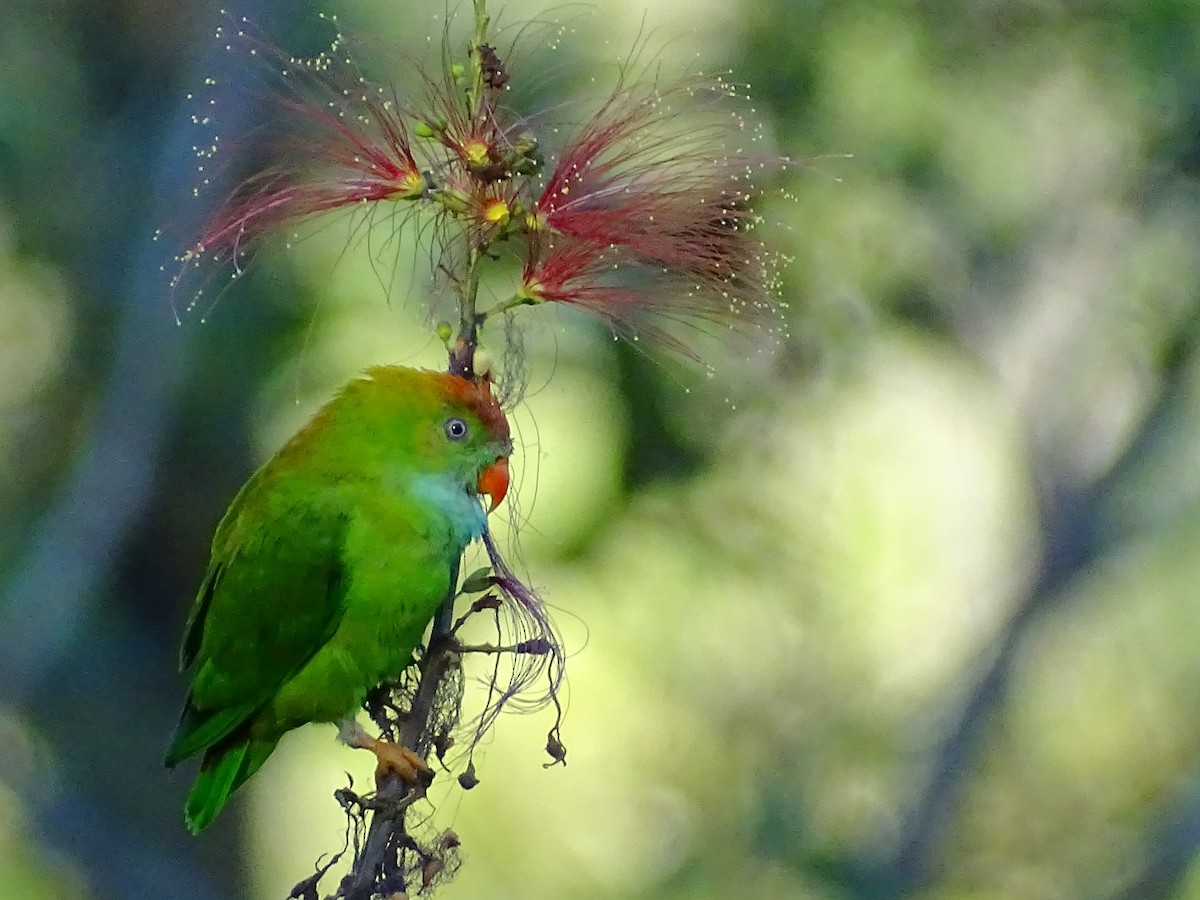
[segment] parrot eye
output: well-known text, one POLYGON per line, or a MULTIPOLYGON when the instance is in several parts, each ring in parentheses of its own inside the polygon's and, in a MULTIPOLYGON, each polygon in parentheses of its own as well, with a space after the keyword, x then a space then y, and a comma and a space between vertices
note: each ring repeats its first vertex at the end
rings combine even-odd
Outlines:
POLYGON ((458 442, 463 440, 467 437, 469 430, 467 423, 463 420, 459 418, 451 418, 446 421, 444 428, 447 439, 458 442))

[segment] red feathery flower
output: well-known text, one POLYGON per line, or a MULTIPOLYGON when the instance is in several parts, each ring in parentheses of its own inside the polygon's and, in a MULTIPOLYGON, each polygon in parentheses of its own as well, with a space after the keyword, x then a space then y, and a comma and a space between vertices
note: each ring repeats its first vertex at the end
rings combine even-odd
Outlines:
POLYGON ((330 110, 303 105, 296 101, 280 98, 280 110, 309 117, 309 124, 322 133, 293 137, 285 149, 286 160, 244 181, 210 221, 198 240, 196 252, 211 254, 215 258, 239 255, 245 239, 295 222, 312 214, 357 204, 390 199, 416 199, 424 195, 428 184, 411 150, 403 119, 397 114, 393 102, 365 94, 359 99, 366 111, 350 121, 330 110))
POLYGON ((553 239, 546 236, 530 235, 529 250, 524 266, 519 296, 530 301, 552 301, 578 305, 604 315, 616 315, 618 307, 639 303, 640 299, 633 287, 614 282, 609 273, 619 267, 618 250, 614 247, 607 255, 603 246, 566 238, 553 239))
MULTIPOLYGON (((423 102, 412 104, 369 84, 348 56, 339 34, 328 50, 312 59, 288 58, 244 21, 217 29, 228 50, 242 52, 253 62, 256 79, 268 85, 271 112, 252 137, 270 158, 270 164, 242 182, 214 212, 192 247, 176 258, 182 268, 172 283, 175 287, 192 269, 211 269, 232 263, 234 275, 262 237, 317 213, 372 204, 385 200, 434 200, 434 211, 461 217, 476 237, 489 240, 505 236, 521 190, 513 177, 530 172, 537 143, 513 137, 520 122, 496 105, 497 94, 507 85, 507 73, 492 47, 480 48, 485 78, 476 103, 468 103, 461 74, 447 59, 437 75, 420 74, 425 86, 423 102)), ((197 153, 207 162, 217 150, 215 142, 210 151, 197 153)))
MULTIPOLYGON (((682 343, 638 318, 644 312, 683 322, 760 322, 780 309, 773 299, 775 258, 750 233, 756 220, 749 204, 757 192, 753 176, 784 163, 756 152, 759 135, 722 102, 738 92, 722 79, 697 77, 669 87, 622 83, 565 145, 539 191, 533 179, 543 163, 536 137, 524 130, 527 123, 497 104, 510 76, 493 47, 477 47, 483 82, 473 93, 445 47, 441 72, 423 76, 424 99, 412 104, 368 85, 337 40, 313 61, 287 58, 241 26, 224 37, 259 60, 259 76, 273 85, 276 113, 261 130, 273 159, 270 166, 247 180, 219 207, 193 247, 178 258, 182 268, 175 284, 192 269, 232 263, 236 277, 241 262, 263 235, 319 212, 372 205, 383 200, 426 201, 437 219, 432 236, 448 255, 469 250, 495 256, 505 239, 524 238, 522 281, 506 308, 520 302, 558 301, 583 307, 606 318, 624 334, 651 334, 683 350, 682 343)), ((451 255, 442 269, 454 269, 451 255)))
POLYGON ((528 296, 583 305, 617 321, 641 308, 683 319, 733 320, 748 315, 755 319, 772 308, 772 257, 748 233, 755 223, 749 202, 757 191, 752 180, 756 170, 783 163, 744 156, 740 141, 757 139, 735 114, 715 119, 713 109, 701 109, 699 121, 689 115, 700 99, 733 95, 733 90, 718 79, 694 80, 668 89, 621 87, 566 146, 529 216, 536 239, 531 239, 523 275, 528 296), (622 283, 614 279, 621 269, 636 280, 622 283))
POLYGON ((685 325, 694 326, 704 322, 729 322, 738 318, 737 304, 726 305, 718 303, 683 272, 660 266, 649 266, 621 246, 590 243, 568 237, 540 235, 530 239, 530 248, 522 272, 522 281, 517 297, 528 302, 558 302, 580 307, 607 320, 617 334, 635 341, 646 338, 699 361, 699 357, 686 343, 643 315, 647 313, 685 325))
MULTIPOLYGON (((339 70, 344 87, 333 74, 335 57, 340 53, 340 35, 327 51, 308 61, 285 56, 244 22, 218 27, 217 38, 226 41, 226 48, 252 57, 260 79, 269 83, 269 111, 253 138, 271 157, 270 165, 243 181, 213 213, 193 246, 177 258, 183 267, 172 283, 177 286, 189 269, 232 263, 235 272, 262 236, 320 212, 383 200, 416 200, 426 195, 430 184, 413 151, 409 129, 411 114, 399 99, 367 84, 352 65, 339 70)), ((217 152, 216 144, 207 152, 197 154, 208 160, 217 152)))

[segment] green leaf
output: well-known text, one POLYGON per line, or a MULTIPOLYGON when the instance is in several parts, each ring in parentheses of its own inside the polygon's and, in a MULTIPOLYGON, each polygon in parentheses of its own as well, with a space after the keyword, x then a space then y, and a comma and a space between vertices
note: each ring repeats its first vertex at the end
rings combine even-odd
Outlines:
POLYGON ((492 586, 491 573, 491 568, 486 566, 476 570, 467 576, 463 581, 460 590, 460 594, 471 594, 483 592, 492 586))

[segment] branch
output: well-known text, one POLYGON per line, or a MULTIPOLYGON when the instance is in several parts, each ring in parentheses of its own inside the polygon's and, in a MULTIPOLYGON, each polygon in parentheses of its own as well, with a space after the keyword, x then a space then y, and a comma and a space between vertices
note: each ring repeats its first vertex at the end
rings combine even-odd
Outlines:
MULTIPOLYGON (((425 796, 427 782, 409 788, 397 774, 387 774, 378 780, 375 795, 357 802, 372 813, 364 842, 333 900, 369 900, 407 892, 411 883, 419 877, 421 891, 446 870, 448 857, 459 845, 452 831, 444 832, 431 846, 423 847, 408 831, 406 820, 409 807, 425 796)), ((386 735, 391 730, 402 745, 427 758, 435 739, 448 732, 461 716, 461 691, 447 703, 442 685, 461 670, 461 654, 455 633, 454 609, 458 591, 458 561, 450 578, 450 592, 434 615, 430 639, 418 666, 417 684, 407 709, 401 710, 390 704, 393 715, 376 716, 386 735)), ((460 321, 458 336, 449 349, 448 372, 466 378, 475 378, 474 363, 482 317, 476 312, 481 264, 487 245, 469 231, 464 275, 458 283, 460 321)), ((474 0, 475 30, 471 45, 472 80, 467 99, 474 117, 483 102, 483 65, 479 48, 484 44, 490 20, 486 10, 486 0, 474 0)))
MULTIPOLYGON (((339 887, 335 900, 368 900, 376 896, 390 896, 407 890, 413 870, 422 874, 423 886, 442 869, 432 872, 429 865, 436 857, 423 849, 408 833, 405 820, 408 809, 425 795, 425 783, 409 789, 397 775, 390 774, 381 779, 373 796, 359 802, 372 810, 370 825, 361 851, 357 853, 351 870, 339 887), (415 864, 406 865, 404 854, 416 855, 415 864)), ((418 683, 410 705, 398 718, 397 736, 400 742, 425 758, 433 744, 435 722, 443 712, 440 707, 442 683, 460 666, 460 656, 451 633, 451 623, 456 593, 452 593, 437 611, 429 646, 418 667, 418 683)))
MULTIPOLYGON (((464 277, 459 289, 460 322, 458 337, 449 354, 448 372, 467 378, 474 378, 474 357, 478 341, 478 331, 483 319, 477 312, 477 300, 480 277, 479 265, 487 248, 474 234, 468 233, 469 246, 464 277)), ((473 0, 475 28, 470 44, 471 83, 466 95, 473 120, 484 113, 484 80, 483 57, 480 50, 486 42, 490 19, 486 9, 486 0, 473 0)), ((454 602, 450 599, 451 613, 454 602)))

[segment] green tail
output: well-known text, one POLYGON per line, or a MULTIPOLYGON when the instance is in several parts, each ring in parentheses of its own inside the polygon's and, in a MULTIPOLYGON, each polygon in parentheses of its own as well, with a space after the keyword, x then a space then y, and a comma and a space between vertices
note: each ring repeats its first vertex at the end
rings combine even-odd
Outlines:
POLYGON ((260 739, 236 737, 232 740, 220 743, 205 752, 197 778, 188 796, 185 808, 185 821, 191 833, 197 834, 206 828, 223 808, 234 791, 259 769, 275 748, 278 739, 260 739))

